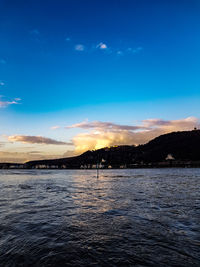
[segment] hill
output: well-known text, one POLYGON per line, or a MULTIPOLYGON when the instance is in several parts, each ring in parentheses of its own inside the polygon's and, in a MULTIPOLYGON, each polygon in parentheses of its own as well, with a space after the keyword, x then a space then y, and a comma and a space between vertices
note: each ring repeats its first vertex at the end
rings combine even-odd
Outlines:
POLYGON ((68 168, 72 169, 87 168, 95 168, 97 163, 104 168, 143 167, 178 166, 200 166, 200 130, 195 130, 189 131, 174 132, 162 135, 152 140, 146 144, 137 146, 117 146, 108 148, 108 147, 93 151, 88 151, 78 156, 74 157, 49 160, 30 161, 23 166, 26 168, 68 168))

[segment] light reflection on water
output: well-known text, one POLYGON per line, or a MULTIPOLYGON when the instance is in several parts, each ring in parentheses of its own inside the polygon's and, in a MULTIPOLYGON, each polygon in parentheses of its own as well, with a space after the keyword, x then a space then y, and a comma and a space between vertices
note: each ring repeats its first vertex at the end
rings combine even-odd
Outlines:
POLYGON ((1 170, 0 175, 0 266, 147 266, 200 266, 200 193, 199 189, 200 181, 200 169, 139 169, 135 170, 100 170, 100 176, 97 180, 95 170, 43 170, 1 170))

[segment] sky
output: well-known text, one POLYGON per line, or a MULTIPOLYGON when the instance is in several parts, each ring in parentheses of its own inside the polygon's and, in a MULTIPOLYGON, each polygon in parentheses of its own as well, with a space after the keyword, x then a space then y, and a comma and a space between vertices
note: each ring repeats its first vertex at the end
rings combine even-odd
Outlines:
POLYGON ((79 154, 89 149, 96 149, 107 146, 127 144, 142 144, 161 134, 173 131, 190 130, 199 126, 200 110, 200 0, 194 0, 50 0, 0 0, 0 158, 0 162, 24 162, 30 160, 65 157, 79 154))

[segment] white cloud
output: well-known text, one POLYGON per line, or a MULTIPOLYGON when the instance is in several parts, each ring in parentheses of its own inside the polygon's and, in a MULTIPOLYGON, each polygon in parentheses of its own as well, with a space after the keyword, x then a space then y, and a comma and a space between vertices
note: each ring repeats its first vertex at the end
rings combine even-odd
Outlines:
POLYGON ((81 51, 81 52, 85 50, 85 46, 81 44, 76 44, 78 45, 75 45, 74 49, 77 51, 81 51))
POLYGON ((101 42, 95 47, 98 48, 102 50, 104 50, 108 48, 106 44, 102 42, 101 42))
MULTIPOLYGON (((73 41, 72 43, 73 48, 74 46, 74 50, 81 52, 85 51, 89 53, 95 53, 95 51, 101 50, 107 53, 104 54, 110 55, 112 54, 118 56, 123 56, 132 54, 133 55, 141 52, 142 49, 143 51, 143 46, 129 47, 128 48, 124 46, 120 47, 112 46, 113 47, 108 46, 105 42, 101 42, 95 45, 95 44, 88 43, 87 46, 87 50, 86 47, 82 44, 73 44, 73 41)), ((71 42, 71 38, 68 37, 64 39, 67 42, 71 42)))
POLYGON ((101 42, 96 46, 96 49, 104 50, 108 52, 110 53, 108 54, 116 54, 118 56, 122 56, 128 54, 133 54, 131 55, 139 53, 143 48, 144 47, 138 47, 132 48, 130 47, 126 49, 127 48, 120 48, 112 47, 108 48, 108 47, 105 43, 101 42))

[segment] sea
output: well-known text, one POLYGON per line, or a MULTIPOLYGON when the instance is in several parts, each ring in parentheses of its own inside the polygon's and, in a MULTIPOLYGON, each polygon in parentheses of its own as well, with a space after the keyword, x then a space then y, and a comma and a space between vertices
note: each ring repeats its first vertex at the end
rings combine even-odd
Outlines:
POLYGON ((0 266, 36 266, 40 267, 47 266, 142 266, 165 267, 200 266, 200 169, 174 168, 164 169, 144 169, 100 170, 98 178, 95 170, 0 170, 0 266))

